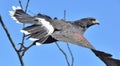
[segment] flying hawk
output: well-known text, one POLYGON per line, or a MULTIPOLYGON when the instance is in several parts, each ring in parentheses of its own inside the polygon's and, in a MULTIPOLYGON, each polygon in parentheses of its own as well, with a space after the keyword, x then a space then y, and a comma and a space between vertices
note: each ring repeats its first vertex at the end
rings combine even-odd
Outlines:
POLYGON ((118 66, 118 65, 120 66, 120 63, 116 63, 119 62, 120 62, 120 60, 118 60, 111 58, 111 55, 107 53, 105 53, 101 51, 96 50, 83 35, 86 30, 87 29, 91 26, 98 24, 99 24, 97 20, 94 18, 90 17, 84 18, 74 21, 70 21, 58 20, 57 18, 53 19, 50 17, 46 15, 42 14, 40 14, 40 13, 35 16, 32 16, 26 13, 19 7, 12 6, 13 10, 14 11, 9 11, 11 16, 14 20, 16 20, 17 23, 27 24, 31 24, 31 25, 22 29, 21 32, 22 32, 30 37, 27 37, 31 40, 35 41, 36 43, 36 45, 45 44, 49 44, 53 42, 60 41, 67 42, 80 46, 91 49, 95 54, 98 57, 105 63, 106 63, 107 66, 118 66), (115 65, 110 65, 113 63, 115 65), (111 60, 108 59, 113 59, 111 60))

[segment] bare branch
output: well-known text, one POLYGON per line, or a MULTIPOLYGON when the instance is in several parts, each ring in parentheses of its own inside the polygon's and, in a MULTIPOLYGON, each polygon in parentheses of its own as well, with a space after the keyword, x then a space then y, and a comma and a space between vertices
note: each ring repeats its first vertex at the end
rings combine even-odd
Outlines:
POLYGON ((26 9, 25 7, 25 12, 27 12, 30 0, 27 0, 26 9))
POLYGON ((65 57, 66 61, 68 65, 69 66, 70 66, 70 65, 67 55, 62 48, 61 48, 57 42, 55 42, 58 48, 63 54, 65 57))
MULTIPOLYGON (((21 49, 24 47, 25 36, 24 32, 22 38, 20 45, 21 44, 20 50, 21 49)), ((30 0, 27 0, 27 3, 25 7, 26 7, 25 10, 25 12, 27 12, 30 0)), ((22 5, 21 0, 19 0, 19 3, 22 9, 22 5)), ((25 26, 25 24, 23 24, 23 29, 25 26)))
POLYGON ((64 10, 64 20, 66 20, 66 10, 64 10))
POLYGON ((12 37, 11 37, 9 32, 3 21, 1 15, 0 18, 0 22, 8 38, 12 46, 17 54, 21 64, 21 66, 24 66, 24 63, 16 47, 14 41, 13 43, 12 37))
MULTIPOLYGON (((20 45, 21 43, 20 49, 22 49, 24 45, 25 36, 24 32, 22 38, 20 45)), ((19 4, 22 9, 23 9, 22 2, 23 1, 19 0, 19 4)), ((23 24, 23 29, 25 26, 25 24, 23 24)))
POLYGON ((68 43, 67 42, 67 47, 72 58, 72 61, 71 66, 73 66, 74 62, 74 57, 72 52, 70 48, 68 43))
MULTIPOLYGON (((72 61, 71 66, 73 66, 74 62, 74 57, 70 48, 68 43, 67 42, 67 47, 70 54, 72 58, 72 61)), ((66 20, 66 10, 64 10, 64 20, 66 20)))
MULTIPOLYGON (((21 44, 21 46, 24 46, 25 36, 24 32, 23 34, 21 44)), ((25 26, 25 24, 23 24, 23 29, 25 26)))
POLYGON ((27 47, 24 47, 22 54, 21 52, 21 57, 23 57, 25 53, 26 51, 27 53, 27 50, 34 46, 36 42, 33 42, 32 44, 27 47))
POLYGON ((19 0, 19 4, 22 9, 23 9, 22 3, 21 0, 19 0))

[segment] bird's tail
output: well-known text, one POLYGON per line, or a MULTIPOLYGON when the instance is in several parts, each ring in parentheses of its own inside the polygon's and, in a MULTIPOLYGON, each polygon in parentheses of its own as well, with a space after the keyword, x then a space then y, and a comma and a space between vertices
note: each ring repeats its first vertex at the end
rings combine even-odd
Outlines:
POLYGON ((25 23, 29 24, 33 24, 30 26, 26 27, 21 30, 21 32, 22 32, 27 35, 29 35, 28 39, 29 38, 31 40, 36 41, 37 45, 39 44, 37 43, 42 43, 40 44, 44 43, 45 39, 46 41, 48 37, 53 33, 54 29, 52 25, 51 26, 50 21, 47 21, 51 19, 50 17, 45 15, 39 14, 36 16, 31 16, 29 15, 25 12, 19 7, 17 7, 13 6, 12 9, 13 7, 13 11, 9 11, 10 14, 13 19, 16 20, 17 23, 20 23, 27 24, 25 23))
POLYGON ((93 49, 91 49, 94 54, 106 64, 106 66, 120 66, 120 60, 112 58, 112 55, 108 53, 102 52, 104 51, 100 51, 93 49))
POLYGON ((34 18, 36 17, 32 17, 22 10, 21 7, 17 6, 19 7, 13 6, 12 7, 13 10, 11 11, 9 11, 9 13, 12 19, 13 18, 17 23, 22 24, 20 23, 26 24, 24 23, 35 24, 39 22, 35 20, 38 20, 34 18))

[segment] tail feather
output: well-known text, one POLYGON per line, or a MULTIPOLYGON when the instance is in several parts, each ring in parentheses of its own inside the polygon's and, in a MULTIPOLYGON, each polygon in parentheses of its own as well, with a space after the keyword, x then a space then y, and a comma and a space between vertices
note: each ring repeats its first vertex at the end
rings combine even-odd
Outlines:
POLYGON ((39 14, 36 16, 31 16, 29 15, 25 12, 19 7, 16 7, 14 6, 12 7, 13 11, 9 11, 10 14, 13 19, 17 21, 17 23, 29 24, 33 24, 30 26, 26 27, 21 30, 21 32, 22 32, 27 35, 28 35, 28 38, 34 41, 38 41, 38 43, 42 43, 46 40, 47 40, 48 37, 54 32, 54 28, 51 23, 51 18, 49 16, 41 14, 39 14))
POLYGON ((12 6, 13 10, 14 11, 9 11, 11 17, 15 20, 16 20, 17 23, 25 23, 23 24, 27 23, 34 24, 38 23, 38 21, 36 21, 36 17, 33 17, 24 12, 20 7, 18 7, 12 6))

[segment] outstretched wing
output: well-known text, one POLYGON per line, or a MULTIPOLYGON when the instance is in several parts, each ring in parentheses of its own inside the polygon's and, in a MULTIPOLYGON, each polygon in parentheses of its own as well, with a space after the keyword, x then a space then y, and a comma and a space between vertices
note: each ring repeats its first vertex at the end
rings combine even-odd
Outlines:
POLYGON ((54 26, 55 30, 53 34, 51 36, 55 39, 59 41, 67 42, 70 43, 80 46, 92 49, 94 49, 94 47, 83 37, 82 32, 79 28, 75 28, 77 27, 75 26, 70 23, 68 23, 62 20, 54 20, 54 23, 53 21, 54 24, 51 24, 54 26), (57 24, 59 25, 56 25, 57 24))
POLYGON ((77 33, 70 33, 68 31, 64 31, 64 32, 54 32, 52 35, 56 39, 60 41, 71 43, 79 46, 86 47, 86 48, 94 49, 94 47, 83 37, 82 34, 77 34, 77 33), (68 32, 68 33, 67 32, 68 32))
POLYGON ((36 16, 31 16, 27 14, 19 7, 17 7, 13 6, 12 9, 13 7, 13 11, 9 11, 10 14, 13 19, 17 21, 17 23, 29 24, 33 24, 30 26, 26 27, 21 30, 21 32, 26 33, 24 34, 29 35, 29 37, 31 40, 38 41, 37 43, 43 43, 48 37, 50 35, 53 33, 54 29, 52 25, 50 23, 51 18, 50 17, 45 15, 39 14, 36 16))
POLYGON ((94 54, 98 57, 100 58, 98 59, 101 59, 106 65, 107 66, 120 66, 120 60, 118 59, 112 58, 112 55, 108 53, 106 53, 102 51, 95 50, 91 49, 94 54))

